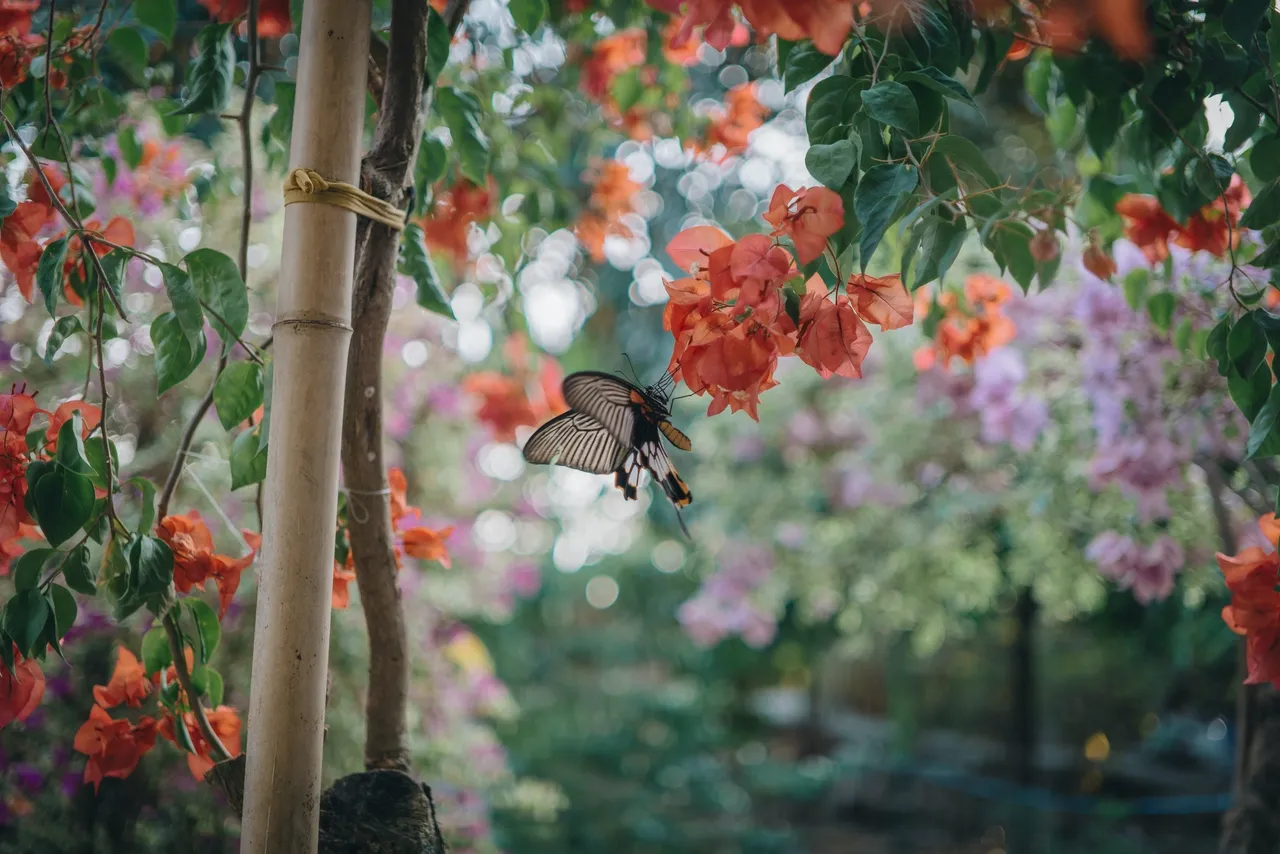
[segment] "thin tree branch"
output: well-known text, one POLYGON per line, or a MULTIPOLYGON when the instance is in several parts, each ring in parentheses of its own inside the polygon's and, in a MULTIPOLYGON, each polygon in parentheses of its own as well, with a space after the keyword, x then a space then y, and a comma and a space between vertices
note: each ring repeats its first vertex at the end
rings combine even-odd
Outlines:
MULTIPOLYGON (((188 703, 201 733, 210 747, 210 753, 215 762, 227 761, 231 756, 213 729, 206 715, 186 664, 185 649, 181 639, 176 621, 171 612, 164 615, 162 623, 170 648, 173 653, 173 664, 178 681, 187 698, 188 703)), ((185 725, 179 720, 175 725, 185 725)))

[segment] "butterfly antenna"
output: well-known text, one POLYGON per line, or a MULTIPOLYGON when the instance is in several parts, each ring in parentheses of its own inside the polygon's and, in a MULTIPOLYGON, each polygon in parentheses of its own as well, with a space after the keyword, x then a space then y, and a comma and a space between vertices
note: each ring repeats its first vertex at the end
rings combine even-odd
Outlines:
POLYGON ((623 357, 626 361, 631 374, 631 379, 637 386, 641 385, 638 375, 635 370, 632 361, 627 353, 623 352, 623 357))

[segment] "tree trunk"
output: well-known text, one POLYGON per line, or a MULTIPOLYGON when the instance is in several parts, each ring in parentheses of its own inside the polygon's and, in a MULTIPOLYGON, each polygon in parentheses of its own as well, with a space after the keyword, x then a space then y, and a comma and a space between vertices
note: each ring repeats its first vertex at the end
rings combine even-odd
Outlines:
MULTIPOLYGON (((350 212, 325 204, 294 204, 286 208, 274 344, 275 356, 261 574, 256 616, 241 851, 245 854, 313 854, 317 849, 322 753, 343 388, 348 350, 357 217, 350 212)), ((291 146, 291 167, 310 167, 328 179, 356 183, 359 164, 372 0, 310 0, 303 8, 298 79, 291 146)))
MULTIPOLYGON (((367 768, 409 770, 406 717, 409 670, 406 630, 399 588, 383 446, 382 371, 384 339, 391 311, 399 249, 399 234, 383 224, 361 221, 352 308, 353 334, 347 370, 342 459, 349 504, 348 527, 361 603, 365 614, 370 646, 369 680, 366 703, 365 763, 367 768)), ((404 204, 421 135, 428 7, 422 0, 394 0, 386 72, 374 145, 361 166, 363 189, 399 207, 404 204)))

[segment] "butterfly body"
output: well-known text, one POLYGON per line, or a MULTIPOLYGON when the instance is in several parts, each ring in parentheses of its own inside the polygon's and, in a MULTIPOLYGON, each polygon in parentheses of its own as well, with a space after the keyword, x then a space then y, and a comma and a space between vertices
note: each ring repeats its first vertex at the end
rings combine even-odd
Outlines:
POLYGON ((686 451, 691 449, 691 440, 670 423, 669 393, 664 383, 642 388, 617 376, 594 371, 584 371, 569 375, 563 382, 563 394, 571 409, 540 426, 526 443, 523 452, 525 460, 534 464, 557 464, 595 474, 614 474, 615 484, 629 501, 637 498, 640 473, 646 469, 677 508, 686 506, 693 501, 688 486, 679 475, 661 442, 664 436, 676 447, 686 451))

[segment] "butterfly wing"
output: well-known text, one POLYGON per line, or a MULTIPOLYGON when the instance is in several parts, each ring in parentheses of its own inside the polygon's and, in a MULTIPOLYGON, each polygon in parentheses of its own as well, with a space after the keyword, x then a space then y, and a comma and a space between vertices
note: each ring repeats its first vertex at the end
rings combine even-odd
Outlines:
POLYGON ((657 427, 647 420, 641 419, 637 424, 634 442, 615 472, 615 485, 622 490, 626 499, 632 500, 637 497, 640 471, 647 469, 677 509, 691 503, 692 497, 688 486, 679 475, 662 445, 657 427))
POLYGON ((534 464, 557 464, 593 474, 606 474, 617 471, 627 456, 628 446, 616 439, 609 430, 596 419, 585 413, 571 410, 556 417, 539 428, 524 445, 523 454, 525 461, 534 464))
POLYGON ((565 400, 571 409, 587 414, 604 426, 617 441, 626 445, 631 445, 637 420, 637 413, 644 404, 645 399, 641 390, 619 377, 594 371, 583 371, 572 374, 565 378, 562 387, 565 400))

